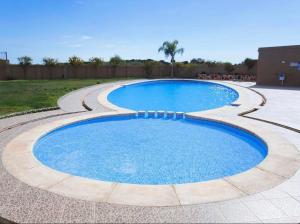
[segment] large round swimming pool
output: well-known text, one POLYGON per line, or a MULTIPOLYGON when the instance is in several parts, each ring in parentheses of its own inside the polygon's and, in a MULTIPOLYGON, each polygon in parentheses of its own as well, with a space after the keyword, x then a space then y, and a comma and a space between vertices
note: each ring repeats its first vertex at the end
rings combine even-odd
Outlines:
POLYGON ((232 175, 245 171, 255 166, 263 160, 267 154, 267 147, 261 139, 243 130, 224 124, 212 121, 194 119, 190 118, 180 119, 154 118, 139 118, 133 115, 116 116, 97 118, 72 124, 56 129, 40 138, 34 146, 33 152, 36 158, 44 164, 56 170, 77 176, 105 181, 136 184, 179 184, 205 181, 232 175))
POLYGON ((108 100, 112 103, 120 107, 136 110, 144 110, 148 111, 152 110, 156 111, 160 110, 169 111, 192 112, 212 109, 228 105, 237 100, 239 96, 236 91, 226 86, 214 83, 200 81, 182 80, 162 80, 158 81, 150 81, 127 85, 124 86, 115 90, 108 95, 108 100))

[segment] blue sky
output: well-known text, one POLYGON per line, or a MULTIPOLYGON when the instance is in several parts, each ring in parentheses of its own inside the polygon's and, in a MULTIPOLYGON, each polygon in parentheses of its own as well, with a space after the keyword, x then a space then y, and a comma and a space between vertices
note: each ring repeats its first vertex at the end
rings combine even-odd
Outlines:
POLYGON ((257 47, 300 44, 300 31, 299 27, 300 21, 300 0, 294 0, 198 0, 0 0, 0 51, 8 51, 10 62, 16 62, 18 56, 29 55, 34 59, 34 63, 40 63, 42 58, 46 56, 57 58, 61 61, 65 61, 69 56, 76 55, 86 60, 93 56, 101 57, 107 60, 116 53, 125 59, 140 58, 165 59, 163 55, 156 52, 164 40, 171 40, 178 39, 181 46, 185 48, 185 53, 177 58, 178 61, 189 60, 195 57, 199 57, 212 60, 229 61, 235 63, 242 61, 246 57, 258 58, 257 47))

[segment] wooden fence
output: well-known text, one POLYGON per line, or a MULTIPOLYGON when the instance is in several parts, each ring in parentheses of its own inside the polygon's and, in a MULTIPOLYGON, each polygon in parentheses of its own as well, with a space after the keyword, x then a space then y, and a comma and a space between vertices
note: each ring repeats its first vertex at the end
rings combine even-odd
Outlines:
MULTIPOLYGON (((77 66, 65 65, 52 66, 36 65, 24 66, 8 64, 0 64, 0 80, 14 80, 27 79, 31 80, 36 79, 43 79, 47 80, 52 79, 73 79, 104 78, 121 77, 152 78, 169 77, 171 73, 171 65, 156 65, 147 70, 144 65, 121 65, 117 66, 105 65, 98 66, 85 64, 77 66)), ((199 65, 191 64, 186 64, 188 65, 175 66, 174 73, 174 77, 185 78, 196 78, 200 73, 213 74, 224 74, 226 73, 223 66, 219 66, 209 67, 204 64, 199 65)), ((244 66, 240 65, 235 67, 235 69, 231 74, 252 75, 256 75, 256 67, 250 70, 249 70, 244 66)))

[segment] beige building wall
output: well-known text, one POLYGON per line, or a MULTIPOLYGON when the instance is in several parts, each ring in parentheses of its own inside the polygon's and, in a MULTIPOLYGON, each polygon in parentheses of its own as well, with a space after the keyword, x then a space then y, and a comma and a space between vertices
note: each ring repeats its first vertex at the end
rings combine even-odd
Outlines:
POLYGON ((279 79, 279 74, 284 73, 286 77, 282 85, 289 86, 300 86, 300 65, 298 66, 296 65, 300 63, 300 45, 296 45, 292 46, 272 47, 259 48, 259 57, 257 71, 257 84, 262 85, 281 85, 281 81, 279 79))

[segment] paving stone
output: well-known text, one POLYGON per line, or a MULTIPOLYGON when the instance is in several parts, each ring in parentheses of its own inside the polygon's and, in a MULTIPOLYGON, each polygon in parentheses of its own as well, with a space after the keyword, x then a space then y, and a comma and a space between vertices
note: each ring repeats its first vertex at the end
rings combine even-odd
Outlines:
POLYGON ((218 205, 214 203, 215 204, 204 204, 193 206, 187 206, 172 208, 170 208, 172 207, 160 209, 162 208, 156 208, 157 210, 157 214, 159 218, 159 222, 168 223, 222 223, 227 222, 218 205))
POLYGON ((296 200, 293 198, 280 198, 276 199, 271 199, 270 201, 278 208, 286 214, 291 217, 292 216, 299 216, 300 218, 300 202, 296 200))
POLYGON ((300 116, 299 106, 296 102, 300 102, 299 88, 291 89, 288 90, 280 87, 264 88, 265 87, 257 88, 254 87, 254 89, 264 94, 267 99, 266 105, 259 110, 251 114, 251 116, 259 117, 260 118, 273 121, 290 126, 296 128, 300 128, 300 116), (287 115, 288 112, 288 117, 287 115))
POLYGON ((300 217, 286 217, 282 218, 274 219, 263 220, 263 223, 296 223, 294 224, 300 223, 300 217))
MULTIPOLYGON (((209 205, 207 205, 203 204, 205 205, 201 205, 191 208, 185 208, 186 214, 186 216, 190 217, 189 221, 193 223, 197 222, 202 223, 226 223, 227 221, 217 204, 209 205)), ((182 222, 185 222, 184 218, 183 220, 179 220, 182 222)))
POLYGON ((265 219, 269 219, 282 218, 287 216, 283 213, 283 212, 273 205, 270 201, 263 199, 261 200, 244 202, 247 207, 260 219, 262 220, 265 219))
POLYGON ((271 199, 284 198, 289 198, 290 196, 290 195, 283 191, 277 188, 273 188, 273 189, 266 191, 265 191, 261 193, 263 196, 264 197, 267 199, 271 199))
POLYGON ((250 195, 242 198, 240 200, 244 202, 249 201, 255 201, 259 200, 264 199, 264 197, 261 193, 257 193, 257 194, 250 195))
POLYGON ((290 180, 296 182, 300 183, 300 171, 299 169, 296 173, 290 180))
POLYGON ((300 202, 300 197, 294 197, 296 200, 300 202))
MULTIPOLYGON (((277 223, 283 222, 300 223, 300 216, 297 217, 300 200, 300 170, 290 180, 271 190, 266 191, 262 193, 248 196, 243 198, 219 203, 214 203, 180 207, 145 207, 114 205, 105 203, 96 203, 68 198, 35 188, 29 186, 19 181, 7 173, 0 159, 0 216, 19 222, 42 223, 57 222, 91 222, 122 223, 126 222, 131 223, 156 223, 160 222, 185 223, 201 223, 215 222, 219 223, 230 222, 261 222, 259 221, 277 223), (293 215, 293 217, 288 217, 288 215, 293 215), (290 197, 291 194, 294 198, 290 197)), ((59 110, 26 115, 0 120, 0 129, 22 122, 51 115, 60 114, 59 116, 31 123, 0 133, 0 153, 8 142, 18 134, 35 126, 59 119, 80 115, 61 115, 64 111, 59 110)), ((270 125, 273 131, 278 133, 287 138, 300 148, 300 141, 299 134, 295 134, 287 130, 270 125)), ((259 110, 260 114, 256 113, 256 117, 268 115, 270 107, 265 110, 259 110)), ((300 124, 300 116, 296 117, 291 117, 295 126, 300 124)), ((88 102, 96 106, 97 100, 89 98, 88 102)), ((269 97, 272 91, 267 92, 263 89, 256 89, 262 91, 269 97)), ((281 117, 276 121, 290 122, 281 117)), ((288 113, 295 115, 293 111, 288 113)), ((292 110, 300 108, 293 107, 292 110)), ((96 93, 90 96, 95 97, 96 93)), ((279 113, 272 114, 278 116, 279 113)), ((100 111, 102 107, 98 107, 100 111)))
POLYGON ((243 203, 239 203, 225 202, 226 203, 221 203, 220 206, 221 211, 229 223, 235 223, 254 222, 260 222, 260 221, 256 215, 245 205, 243 203))
POLYGON ((295 197, 296 197, 300 196, 300 183, 298 182, 290 181, 290 180, 285 182, 279 186, 278 185, 278 189, 279 189, 295 197))

